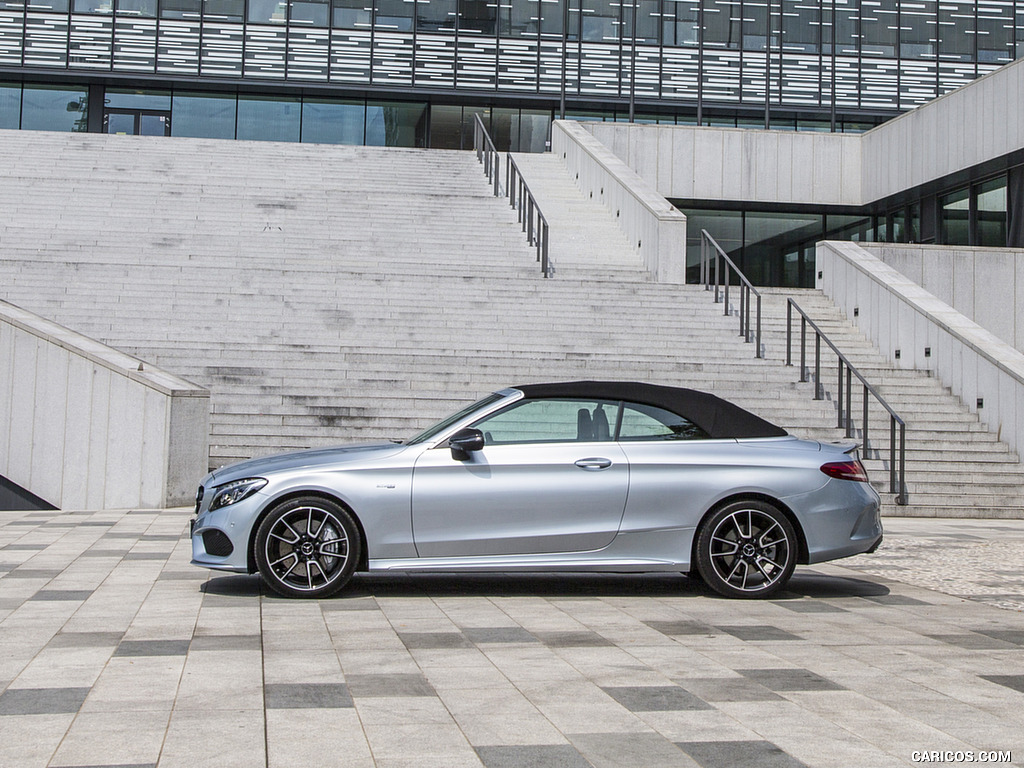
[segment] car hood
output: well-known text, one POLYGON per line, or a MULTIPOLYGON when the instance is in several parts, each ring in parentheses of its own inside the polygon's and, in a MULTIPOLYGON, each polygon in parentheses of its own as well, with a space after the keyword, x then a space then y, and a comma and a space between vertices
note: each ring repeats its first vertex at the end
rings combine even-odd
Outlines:
POLYGON ((407 446, 394 443, 342 445, 328 448, 298 451, 251 459, 223 467, 211 472, 207 479, 214 482, 218 485, 240 479, 257 476, 262 476, 281 471, 335 464, 347 464, 369 459, 378 460, 405 451, 407 446))

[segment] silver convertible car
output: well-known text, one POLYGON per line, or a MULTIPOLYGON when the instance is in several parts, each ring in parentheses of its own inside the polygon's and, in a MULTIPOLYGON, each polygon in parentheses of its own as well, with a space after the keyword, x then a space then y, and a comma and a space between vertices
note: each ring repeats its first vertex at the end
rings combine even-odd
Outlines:
POLYGON ((192 530, 193 564, 215 569, 260 575, 273 590, 290 597, 324 597, 340 591, 355 572, 480 571, 696 572, 714 591, 730 597, 766 597, 784 587, 798 563, 814 563, 874 551, 882 540, 879 500, 852 445, 825 444, 791 437, 782 429, 714 395, 686 389, 625 382, 576 382, 519 386, 492 393, 405 442, 308 450, 246 461, 211 472, 200 484, 192 530))

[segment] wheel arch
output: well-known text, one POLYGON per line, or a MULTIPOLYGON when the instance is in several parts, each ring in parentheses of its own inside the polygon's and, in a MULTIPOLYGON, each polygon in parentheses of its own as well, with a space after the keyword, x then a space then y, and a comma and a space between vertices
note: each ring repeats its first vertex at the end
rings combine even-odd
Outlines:
POLYGON ((299 498, 319 498, 341 506, 352 518, 358 529, 362 542, 360 558, 356 565, 355 571, 368 571, 368 549, 365 529, 358 515, 349 504, 336 496, 322 491, 314 490, 294 490, 274 499, 263 508, 253 523, 247 547, 247 567, 250 575, 258 571, 255 554, 255 542, 260 525, 271 510, 288 501, 299 498))
POLYGON ((715 514, 718 510, 731 503, 745 501, 759 501, 770 505, 774 507, 787 517, 797 536, 799 549, 797 563, 805 566, 809 561, 809 550, 805 534, 795 514, 785 503, 770 495, 754 492, 739 492, 719 500, 706 511, 694 530, 694 534, 691 545, 690 559, 691 569, 695 569, 697 558, 697 546, 700 532, 709 518, 715 514))

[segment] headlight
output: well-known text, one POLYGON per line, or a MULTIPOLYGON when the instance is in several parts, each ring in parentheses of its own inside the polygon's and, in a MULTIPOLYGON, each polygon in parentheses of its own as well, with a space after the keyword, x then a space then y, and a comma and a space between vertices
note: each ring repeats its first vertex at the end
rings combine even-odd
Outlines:
POLYGON ((249 478, 229 483, 216 489, 215 495, 210 504, 211 511, 236 503, 246 498, 266 485, 268 480, 261 478, 249 478))

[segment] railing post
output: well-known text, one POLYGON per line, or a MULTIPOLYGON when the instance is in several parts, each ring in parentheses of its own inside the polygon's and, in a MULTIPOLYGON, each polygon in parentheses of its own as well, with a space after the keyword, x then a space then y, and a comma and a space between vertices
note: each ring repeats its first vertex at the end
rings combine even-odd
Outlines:
POLYGON ((846 428, 845 435, 847 438, 852 437, 853 426, 852 417, 852 401, 851 397, 852 389, 852 370, 848 364, 846 367, 846 428))
POLYGON ((729 312, 729 295, 731 279, 731 268, 727 262, 724 269, 725 274, 724 293, 724 315, 728 316, 729 312))
POLYGON ((759 293, 756 300, 757 321, 756 319, 756 358, 760 359, 764 355, 762 354, 761 333, 761 297, 759 293))
POLYGON ((801 314, 801 331, 800 354, 800 382, 807 382, 806 351, 806 334, 807 324, 806 319, 801 314))
POLYGON ((863 387, 863 404, 862 419, 863 423, 862 432, 862 441, 866 453, 869 449, 869 391, 866 383, 863 387))
POLYGON ((542 250, 542 266, 543 276, 546 278, 550 277, 549 270, 548 241, 549 241, 548 234, 549 230, 547 222, 544 220, 542 228, 543 243, 542 250))
POLYGON ((786 366, 791 367, 792 365, 792 353, 791 349, 792 343, 792 331, 791 327, 792 317, 792 305, 791 300, 787 300, 786 334, 786 366))
POLYGON ((498 157, 495 152, 494 160, 492 164, 493 180, 493 189, 495 198, 500 196, 500 172, 498 168, 498 157))
POLYGON ((908 501, 905 483, 905 424, 901 423, 900 428, 899 465, 899 493, 896 500, 898 505, 906 505, 908 501))
POLYGON ((823 386, 821 381, 820 368, 820 347, 821 338, 820 334, 816 330, 815 335, 815 373, 814 377, 815 385, 815 400, 819 400, 823 399, 823 386))
POLYGON ((837 404, 837 428, 843 428, 843 368, 844 368, 842 359, 839 359, 838 364, 838 381, 837 404))
POLYGON ((715 276, 715 303, 720 302, 720 288, 721 282, 719 264, 721 260, 716 250, 714 254, 715 276))
POLYGON ((898 493, 897 488, 897 472, 896 465, 897 461, 896 450, 896 417, 890 414, 890 492, 894 493, 898 493))

